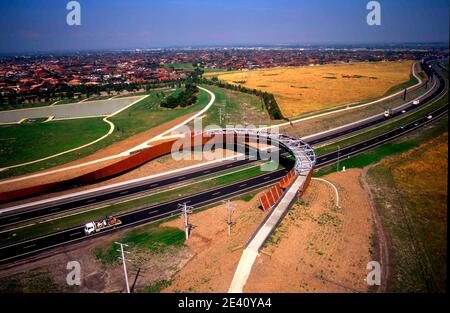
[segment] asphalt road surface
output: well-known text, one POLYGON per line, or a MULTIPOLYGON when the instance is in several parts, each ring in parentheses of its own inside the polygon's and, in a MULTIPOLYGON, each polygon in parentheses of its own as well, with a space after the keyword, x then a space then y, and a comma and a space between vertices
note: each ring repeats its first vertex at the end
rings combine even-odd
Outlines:
MULTIPOLYGON (((198 170, 186 173, 177 176, 161 179, 152 179, 141 181, 127 185, 91 193, 87 193, 62 200, 58 200, 51 203, 38 204, 29 206, 23 209, 0 213, 0 227, 12 225, 32 219, 51 215, 78 208, 88 206, 97 205, 108 201, 121 199, 173 184, 178 182, 201 177, 207 175, 220 172, 230 168, 250 163, 254 161, 246 159, 209 168, 205 170, 198 170)), ((355 132, 380 124, 388 120, 417 109, 432 100, 444 90, 445 83, 441 77, 437 75, 438 79, 431 92, 425 96, 419 97, 420 101, 419 105, 408 104, 398 110, 394 111, 388 119, 381 114, 372 118, 355 123, 349 126, 325 133, 313 138, 309 138, 306 142, 313 146, 355 132)), ((323 156, 328 159, 328 163, 332 161, 332 156, 323 156)))
MULTIPOLYGON (((73 228, 9 245, 0 247, 0 264, 8 263, 22 259, 56 247, 78 242, 86 239, 105 235, 115 230, 150 222, 158 220, 179 213, 178 204, 184 202, 196 208, 217 202, 224 199, 270 185, 278 181, 287 171, 287 169, 283 169, 243 181, 213 189, 172 201, 152 206, 142 209, 117 216, 123 223, 114 229, 108 229, 94 235, 86 236, 83 231, 83 226, 73 228)), ((355 154, 365 151, 401 136, 414 130, 429 124, 438 119, 448 114, 448 103, 430 114, 425 115, 412 122, 393 130, 349 147, 343 148, 339 152, 335 152, 322 156, 317 159, 316 167, 320 167, 335 162, 338 157, 342 159, 355 154)), ((439 91, 429 96, 429 99, 421 100, 424 102, 439 94, 439 91)))

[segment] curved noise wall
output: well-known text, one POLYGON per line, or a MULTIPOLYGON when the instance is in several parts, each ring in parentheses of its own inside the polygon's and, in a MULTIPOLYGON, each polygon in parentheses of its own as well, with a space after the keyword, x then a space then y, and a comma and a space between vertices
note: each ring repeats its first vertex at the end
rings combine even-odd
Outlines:
MULTIPOLYGON (((4 202, 40 194, 46 192, 50 192, 72 187, 78 185, 90 184, 102 180, 108 179, 136 168, 145 163, 167 154, 171 153, 172 147, 175 142, 181 139, 171 139, 142 150, 133 154, 126 158, 115 163, 71 179, 39 185, 29 187, 0 193, 0 202, 4 202)), ((231 139, 235 142, 239 141, 246 142, 250 141, 259 142, 259 138, 252 138, 249 136, 243 136, 237 137, 237 135, 231 136, 224 135, 221 137, 217 135, 206 136, 204 133, 193 133, 191 136, 181 140, 187 149, 206 145, 225 143, 231 139)))

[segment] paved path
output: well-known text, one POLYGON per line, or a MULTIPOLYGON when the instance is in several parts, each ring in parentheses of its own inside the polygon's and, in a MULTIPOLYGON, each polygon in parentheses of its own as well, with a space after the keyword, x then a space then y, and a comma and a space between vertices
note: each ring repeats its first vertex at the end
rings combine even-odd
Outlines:
MULTIPOLYGON (((209 103, 201 110, 191 117, 141 144, 121 153, 91 161, 75 165, 48 171, 41 173, 33 174, 16 178, 0 181, 0 185, 16 182, 52 174, 99 163, 110 160, 127 156, 133 151, 139 150, 143 148, 148 147, 151 142, 159 140, 171 132, 195 119, 197 117, 203 114, 212 106, 215 101, 215 94, 204 88, 198 87, 208 93, 211 97, 209 103)), ((41 159, 0 169, 0 171, 12 168, 26 165, 42 161, 75 151, 99 142, 111 134, 114 131, 115 125, 107 119, 125 110, 136 103, 136 101, 109 116, 104 118, 103 120, 110 125, 110 129, 108 133, 100 138, 88 144, 41 159)), ((145 97, 139 100, 139 101, 145 98, 145 97)))
MULTIPOLYGON (((107 119, 116 115, 130 107, 136 103, 148 97, 148 94, 147 96, 140 98, 108 116, 103 118, 103 121, 108 124, 109 124, 110 128, 106 134, 99 138, 86 144, 77 147, 55 154, 39 159, 28 162, 23 163, 10 166, 2 168, 0 168, 0 172, 5 170, 24 166, 36 163, 50 159, 69 153, 82 149, 97 143, 103 140, 112 134, 115 128, 115 126, 112 122, 107 119)), ((5 182, 10 182, 14 180, 8 180, 5 182)), ((68 170, 66 168, 62 170, 68 170)), ((105 159, 102 160, 105 161, 105 159)))
POLYGON ((259 250, 279 223, 292 203, 298 195, 298 191, 305 182, 306 180, 306 176, 299 176, 285 193, 280 202, 273 210, 269 216, 259 229, 254 237, 253 237, 244 250, 238 265, 229 289, 228 293, 242 293, 250 273, 255 260, 259 253, 259 250))

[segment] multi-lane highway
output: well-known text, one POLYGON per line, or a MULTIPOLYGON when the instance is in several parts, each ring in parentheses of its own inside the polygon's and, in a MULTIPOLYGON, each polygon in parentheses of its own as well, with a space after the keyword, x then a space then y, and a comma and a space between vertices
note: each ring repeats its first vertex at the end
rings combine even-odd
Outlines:
MULTIPOLYGON (((161 219, 179 213, 178 203, 186 203, 191 206, 199 207, 214 203, 223 199, 247 192, 272 184, 280 180, 287 172, 286 168, 226 186, 208 190, 197 194, 181 198, 117 216, 123 223, 115 230, 161 219)), ((10 262, 39 252, 65 244, 78 242, 87 238, 84 232, 84 225, 37 238, 5 246, 0 248, 0 263, 10 262)), ((88 237, 98 237, 109 233, 114 230, 110 229, 88 237)))
MULTIPOLYGON (((199 207, 216 202, 222 199, 253 190, 272 184, 277 181, 286 173, 286 168, 233 184, 206 191, 180 199, 156 205, 143 209, 131 212, 118 216, 123 222, 117 229, 157 220, 178 213, 177 204, 185 202, 195 207, 199 207)), ((52 248, 80 241, 86 239, 82 226, 5 246, 0 248, 0 263, 6 263, 24 258, 52 248)), ((448 103, 430 114, 426 114, 414 121, 386 133, 340 150, 339 157, 344 158, 369 149, 426 125, 448 114, 448 103)), ((384 119, 376 118, 366 121, 370 126, 361 125, 357 123, 345 129, 341 129, 333 134, 324 136, 321 140, 326 141, 332 138, 337 138, 345 134, 381 123, 384 119)), ((420 100, 422 104, 427 102, 439 95, 444 87, 444 82, 441 77, 436 76, 439 80, 436 89, 420 100)), ((320 167, 334 162, 338 157, 338 153, 334 152, 318 158, 316 166, 320 167)), ((136 193, 144 191, 139 186, 135 186, 136 193)), ((111 231, 104 231, 91 237, 107 234, 111 231)), ((413 110, 414 106, 409 106, 403 110, 413 110)), ((401 111, 396 111, 393 116, 401 115, 401 111)), ((28 213, 21 212, 20 214, 38 214, 32 211, 28 213)), ((242 160, 242 165, 249 160, 242 160)), ((100 202, 106 199, 98 198, 100 202)), ((77 205, 86 205, 86 203, 80 203, 77 205)), ((73 201, 80 201, 80 198, 73 201)), ((168 178, 168 182, 173 178, 168 178)))
MULTIPOLYGON (((248 159, 230 162, 205 169, 198 169, 185 172, 179 175, 174 175, 162 178, 151 178, 118 186, 111 188, 104 188, 91 192, 87 192, 57 199, 38 202, 7 209, 0 210, 0 227, 8 226, 24 222, 33 219, 61 213, 70 210, 95 205, 114 200, 119 201, 124 198, 137 195, 143 193, 180 182, 203 177, 203 176, 218 173, 227 169, 248 164, 255 160, 246 158, 248 159)), ((417 109, 426 104, 433 99, 443 91, 445 84, 443 80, 440 76, 436 75, 434 83, 430 86, 430 90, 426 93, 418 98, 420 101, 419 105, 414 105, 411 101, 394 110, 388 119, 381 113, 372 117, 314 136, 308 138, 305 141, 312 146, 372 127, 404 114, 417 109)))

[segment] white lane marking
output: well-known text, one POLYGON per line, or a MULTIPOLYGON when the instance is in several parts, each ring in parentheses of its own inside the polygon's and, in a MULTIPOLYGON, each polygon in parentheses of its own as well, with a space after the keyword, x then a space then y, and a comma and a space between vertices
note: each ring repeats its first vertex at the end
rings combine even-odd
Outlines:
POLYGON ((17 228, 8 229, 0 231, 0 233, 4 233, 13 231, 19 229, 35 225, 37 223, 30 223, 32 224, 28 224, 23 226, 15 227, 17 228))

